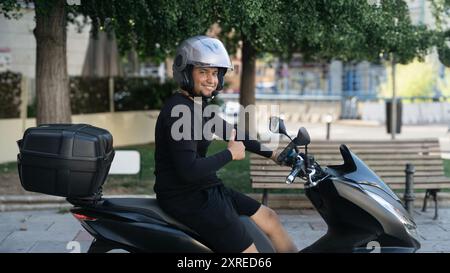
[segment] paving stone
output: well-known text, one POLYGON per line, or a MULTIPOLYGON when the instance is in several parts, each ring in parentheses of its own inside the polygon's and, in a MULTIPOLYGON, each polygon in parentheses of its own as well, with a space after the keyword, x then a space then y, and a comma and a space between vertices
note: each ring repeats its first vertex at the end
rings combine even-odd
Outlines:
POLYGON ((37 241, 31 248, 28 252, 31 253, 86 253, 89 248, 91 242, 86 242, 88 241, 81 242, 73 241, 68 242, 62 241, 64 242, 58 241, 37 241))

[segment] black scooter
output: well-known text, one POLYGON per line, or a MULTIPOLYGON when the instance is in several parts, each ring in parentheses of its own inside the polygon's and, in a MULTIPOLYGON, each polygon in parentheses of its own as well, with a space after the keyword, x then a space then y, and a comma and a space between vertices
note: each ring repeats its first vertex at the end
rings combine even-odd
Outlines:
MULTIPOLYGON (((310 138, 305 128, 301 128, 296 136, 286 147, 277 159, 284 164, 293 167, 286 179, 286 183, 293 183, 297 176, 305 181, 305 193, 327 224, 329 229, 326 234, 300 252, 396 252, 411 253, 420 248, 419 238, 416 225, 394 192, 361 160, 344 145, 339 146, 344 161, 342 165, 329 166, 322 168, 307 151, 310 138), (299 152, 298 146, 305 148, 305 152, 299 152)), ((107 252, 114 249, 121 249, 131 252, 186 252, 205 253, 213 251, 202 240, 197 233, 168 215, 159 208, 155 199, 149 198, 103 198, 94 204, 77 199, 68 199, 75 207, 71 209, 72 214, 79 220, 84 228, 95 238, 87 252, 92 253, 107 252)), ((253 236, 256 247, 260 252, 271 253, 275 251, 269 239, 249 217, 242 216, 241 219, 253 236)), ((282 119, 273 116, 270 121, 271 132, 284 134, 289 138, 282 119)))

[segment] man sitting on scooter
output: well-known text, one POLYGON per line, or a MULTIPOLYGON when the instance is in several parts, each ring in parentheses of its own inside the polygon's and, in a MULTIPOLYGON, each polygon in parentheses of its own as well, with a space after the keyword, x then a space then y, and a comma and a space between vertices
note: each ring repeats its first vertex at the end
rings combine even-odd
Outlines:
POLYGON ((224 130, 222 135, 217 136, 223 139, 229 139, 227 149, 210 156, 206 156, 208 147, 211 141, 203 135, 204 124, 210 119, 197 115, 194 110, 201 101, 201 110, 206 107, 207 99, 212 97, 216 92, 223 89, 224 76, 228 69, 232 69, 232 65, 226 49, 219 40, 204 36, 195 36, 186 40, 178 47, 173 66, 174 79, 179 83, 180 90, 167 100, 158 117, 155 136, 155 173, 156 179, 154 188, 160 207, 167 213, 199 234, 207 246, 216 252, 258 252, 252 238, 239 218, 239 215, 247 215, 267 234, 278 252, 298 252, 296 247, 273 210, 265 206, 243 194, 225 186, 215 173, 230 161, 245 159, 245 150, 276 160, 275 152, 261 149, 261 144, 256 140, 251 140, 247 133, 242 141, 235 141, 236 130, 229 130, 231 125, 222 120, 224 130), (173 116, 174 108, 182 106, 190 111, 191 129, 183 133, 184 138, 174 137, 174 126, 179 124, 180 117, 173 116), (201 127, 194 126, 195 119, 200 120, 201 127), (193 98, 203 98, 198 101, 193 98))

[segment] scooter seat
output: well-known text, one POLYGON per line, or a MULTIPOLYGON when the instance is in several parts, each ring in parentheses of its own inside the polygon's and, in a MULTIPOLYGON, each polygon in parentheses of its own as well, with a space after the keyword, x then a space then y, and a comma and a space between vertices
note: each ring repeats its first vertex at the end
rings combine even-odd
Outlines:
POLYGON ((185 225, 176 220, 164 212, 159 206, 156 199, 152 198, 106 198, 101 206, 117 209, 139 213, 164 222, 185 232, 192 235, 198 236, 198 234, 194 231, 185 225))
MULTIPOLYGON (((152 198, 105 198, 102 204, 103 207, 115 210, 121 210, 129 212, 134 212, 165 222, 169 225, 174 227, 186 233, 201 242, 202 241, 198 233, 176 220, 167 214, 159 207, 156 199, 152 198)), ((248 216, 241 216, 240 218, 254 240, 256 246, 259 251, 265 253, 274 253, 275 250, 269 239, 248 216)))

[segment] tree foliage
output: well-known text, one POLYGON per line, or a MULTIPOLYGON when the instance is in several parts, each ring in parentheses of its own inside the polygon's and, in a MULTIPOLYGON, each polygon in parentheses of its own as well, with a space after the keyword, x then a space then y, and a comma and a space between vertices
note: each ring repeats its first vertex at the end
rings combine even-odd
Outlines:
POLYGON ((182 0, 178 1, 162 0, 142 0, 138 1, 130 0, 82 0, 80 6, 75 7, 74 11, 91 19, 94 33, 99 30, 114 31, 117 38, 120 51, 124 53, 129 50, 133 49, 137 51, 140 57, 145 58, 151 58, 161 61, 169 55, 173 54, 176 47, 179 42, 193 35, 204 34, 213 23, 212 17, 205 13, 207 9, 207 1, 192 1, 182 0))
POLYGON ((385 53, 396 53, 400 62, 408 62, 418 56, 423 57, 434 41, 433 32, 422 25, 416 26, 411 23, 407 4, 401 0, 384 0, 371 5, 368 1, 350 0, 340 0, 268 1, 247 0, 241 1, 216 1, 214 9, 217 19, 225 34, 225 40, 231 40, 230 48, 238 46, 236 42, 245 37, 258 52, 270 52, 283 56, 289 56, 295 52, 302 53, 306 59, 317 58, 352 60, 364 60, 375 61, 385 53), (228 33, 233 33, 231 39, 228 33))
MULTIPOLYGON (((423 25, 412 25, 407 4, 402 0, 382 0, 376 1, 342 0, 241 0, 222 1, 216 0, 211 2, 211 9, 222 30, 221 39, 225 41, 228 49, 233 52, 239 47, 253 49, 246 51, 256 55, 267 52, 272 53, 284 59, 288 59, 295 53, 301 53, 305 61, 328 61, 332 59, 337 59, 345 61, 358 61, 365 60, 377 62, 387 58, 394 52, 398 63, 408 63, 417 57, 422 58, 427 55, 431 46, 438 42, 436 33, 428 29, 423 25)), ((253 96, 254 85, 246 84, 242 86, 243 82, 247 80, 248 74, 241 79, 241 102, 251 102, 255 99, 242 99, 242 96, 253 96)), ((242 73, 246 75, 246 70, 250 68, 244 64, 242 73)), ((252 59, 243 57, 243 61, 252 59)))
POLYGON ((68 82, 61 79, 67 79, 67 63, 61 61, 62 55, 65 55, 67 22, 75 23, 82 28, 88 21, 92 23, 94 35, 97 31, 103 30, 115 33, 122 53, 132 49, 137 51, 141 57, 151 57, 157 60, 161 60, 174 51, 178 42, 190 36, 205 33, 213 21, 206 11, 208 6, 208 1, 182 1, 160 0, 82 0, 79 5, 75 0, 68 3, 64 0, 26 0, 22 1, 10 0, 1 0, 0 5, 0 13, 7 18, 20 19, 21 8, 26 7, 35 8, 36 14, 36 28, 34 32, 37 43, 37 53, 36 74, 38 103, 37 119, 46 123, 63 121, 70 122, 70 105, 68 93, 68 82), (79 15, 85 15, 81 23, 78 19, 79 15), (55 102, 50 102, 52 98, 58 98, 55 102), (57 73, 47 73, 56 69, 57 73), (39 56, 47 56, 40 59, 39 56))
MULTIPOLYGON (((245 51, 244 62, 252 62, 258 54, 269 52, 286 59, 294 53, 301 53, 305 60, 322 60, 339 59, 344 61, 355 60, 367 60, 376 62, 394 52, 399 63, 408 63, 416 57, 422 58, 426 55, 432 45, 440 45, 440 56, 450 55, 448 48, 443 46, 450 33, 442 31, 433 31, 422 25, 413 25, 410 20, 407 4, 402 0, 374 0, 370 1, 348 0, 233 0, 226 1, 212 0, 193 1, 189 0, 81 0, 81 5, 66 5, 67 21, 76 22, 77 15, 84 15, 84 23, 91 21, 94 32, 101 30, 114 31, 122 53, 132 49, 136 50, 141 57, 150 57, 156 60, 162 60, 173 53, 179 42, 193 35, 204 34, 212 24, 217 23, 221 29, 220 37, 230 52, 234 52, 244 44, 245 51)), ((15 0, 3 0, 0 4, 0 12, 10 18, 16 18, 22 4, 15 0)), ((448 11, 450 0, 436 0, 441 13, 448 11)), ((241 95, 252 94, 248 89, 255 86, 247 83, 241 90, 241 95)), ((43 5, 52 6, 54 1, 34 0, 43 5)), ((243 65, 244 70, 255 71, 251 67, 243 65)), ((21 1, 27 3, 34 1, 21 1)))
POLYGON ((439 57, 439 59, 445 66, 450 67, 450 19, 449 21, 450 15, 450 0, 431 0, 432 11, 434 16, 435 21, 435 25, 438 32, 438 42, 436 43, 439 57))

